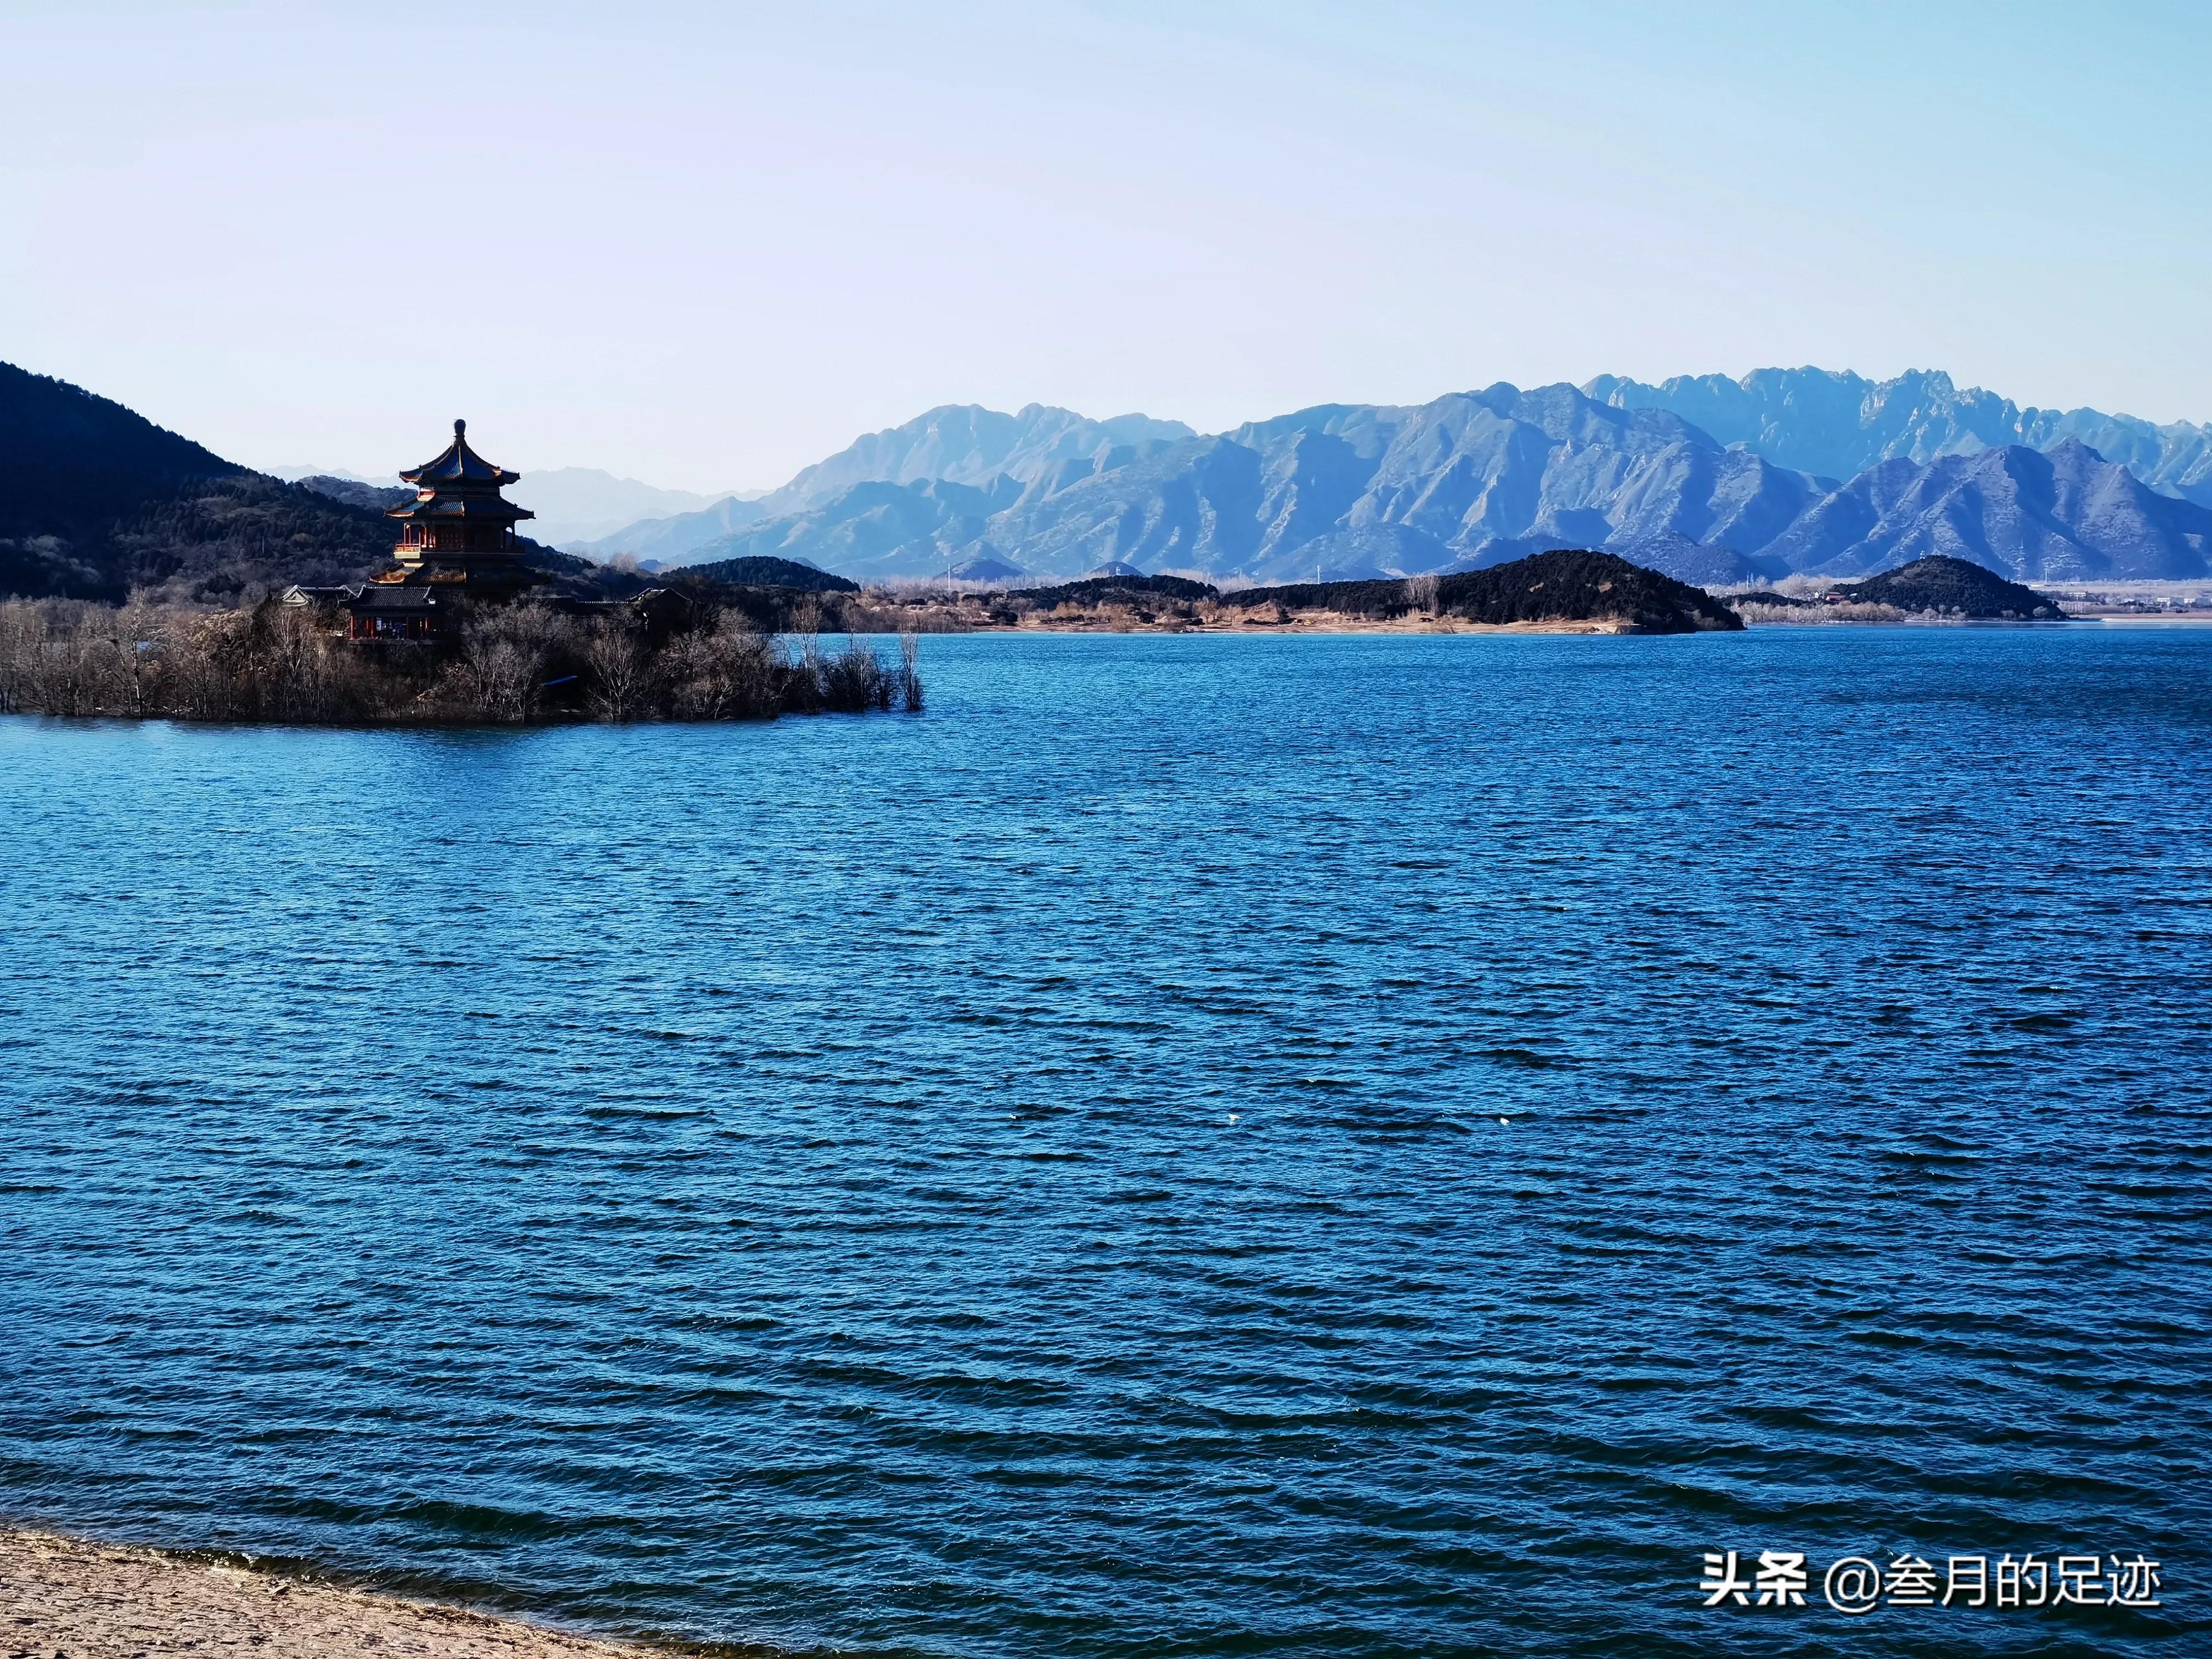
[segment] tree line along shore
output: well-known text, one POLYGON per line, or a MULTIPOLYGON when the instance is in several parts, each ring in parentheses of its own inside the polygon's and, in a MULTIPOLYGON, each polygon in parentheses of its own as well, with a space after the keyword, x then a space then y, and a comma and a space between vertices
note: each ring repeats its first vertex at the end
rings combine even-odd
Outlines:
POLYGON ((1799 596, 1768 590, 1721 598, 1606 553, 1560 549, 1470 573, 1225 590, 1183 576, 1114 575, 1031 589, 871 591, 806 567, 751 559, 744 571, 679 571, 653 579, 610 569, 584 595, 559 592, 464 608, 458 623, 438 640, 352 640, 330 607, 300 588, 236 605, 50 599, 0 601, 0 712, 343 724, 526 723, 569 720, 720 720, 923 706, 916 635, 948 631, 1304 631, 1401 629, 1674 634, 1739 631, 1747 623, 1948 619, 2042 621, 2062 616, 2055 602, 1967 562, 1936 556, 1856 584, 1799 596), (889 660, 866 636, 898 635, 898 657, 889 660))
POLYGON ((349 725, 525 724, 590 720, 611 721, 761 720, 784 714, 922 708, 915 635, 908 630, 894 660, 857 635, 825 645, 820 609, 803 602, 781 607, 785 627, 771 631, 739 605, 607 606, 581 611, 541 597, 466 609, 452 631, 436 639, 355 641, 325 609, 270 598, 239 608, 52 599, 0 601, 0 714, 349 725))
POLYGON ((915 585, 900 602, 918 628, 968 630, 990 629, 1215 631, 1519 631, 1664 634, 1739 630, 1747 623, 1964 620, 2042 622, 2063 617, 2056 601, 1969 562, 1935 555, 1884 574, 1849 584, 1799 584, 1803 592, 1768 587, 1715 594, 1609 553, 1556 550, 1470 572, 1234 588, 1181 576, 1120 574, 1023 589, 915 585))

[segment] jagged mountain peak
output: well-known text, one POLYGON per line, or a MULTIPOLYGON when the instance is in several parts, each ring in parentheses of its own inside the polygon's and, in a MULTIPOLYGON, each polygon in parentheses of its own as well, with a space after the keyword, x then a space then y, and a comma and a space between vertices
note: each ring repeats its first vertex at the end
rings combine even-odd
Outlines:
POLYGON ((1616 375, 1597 376, 1583 389, 1597 400, 1622 407, 1667 409, 1700 426, 1724 444, 1750 448, 1778 463, 1836 480, 1850 479, 1880 463, 1899 457, 1921 461, 2014 445, 2046 451, 2072 436, 2107 459, 2120 462, 2159 493, 2212 507, 2212 431, 2190 422, 2160 424, 2087 408, 2060 411, 2025 406, 1980 386, 1961 386, 1946 370, 1915 368, 1878 382, 1851 372, 1806 367, 1758 368, 1735 378, 1718 374, 1674 377, 1653 386, 1616 375))
MULTIPOLYGON (((1802 571, 1838 575, 1875 572, 1929 555, 1969 558, 2014 578, 2192 577, 2212 572, 2212 509, 2185 497, 2193 478, 2212 489, 2212 454, 2186 455, 2205 430, 2183 422, 2165 428, 2087 411, 2048 416, 1923 369, 1877 383, 1848 372, 1802 368, 1674 379, 1656 388, 1616 377, 1522 388, 1504 381, 1412 405, 1321 404, 1210 435, 1139 415, 1101 421, 1036 402, 1012 413, 948 404, 857 441, 763 501, 733 501, 639 526, 599 547, 678 562, 759 557, 799 559, 854 577, 916 576, 1012 565, 1043 578, 1066 577, 1110 562, 1263 581, 1476 568, 1557 545, 1609 549, 1698 582, 1802 571), (1875 456, 1845 477, 1791 464, 1790 456, 1841 436, 1875 456)), ((235 471, 206 452, 75 389, 18 374, 0 389, 38 420, 15 447, 15 552, 51 563, 74 538, 30 513, 40 491, 77 469, 85 498, 117 494, 94 474, 120 450, 142 451, 137 495, 157 501, 187 475, 235 471)), ((82 533, 105 536, 120 516, 106 506, 82 533)), ((304 489, 284 512, 324 512, 304 489)))
POLYGON ((1068 410, 1033 403, 1012 416, 976 404, 941 404, 901 425, 866 434, 840 453, 807 468, 763 501, 769 514, 797 510, 864 480, 903 483, 929 477, 980 486, 1000 473, 1024 483, 1052 464, 1096 455, 1101 449, 1155 440, 1182 441, 1195 434, 1184 424, 1135 414, 1095 420, 1068 410))
MULTIPOLYGON (((1111 447, 1033 467, 1027 480, 935 490, 908 485, 891 512, 878 483, 716 544, 721 553, 797 552, 858 577, 923 576, 973 559, 997 558, 1044 578, 1068 578, 1108 562, 1263 581, 1312 580, 1316 570, 1371 576, 1476 568, 1559 545, 1630 550, 1657 568, 1702 582, 1805 571, 1857 574, 1933 552, 1972 558, 2012 575, 2188 574, 2205 568, 2212 513, 2157 494, 2071 431, 2048 445, 1929 441, 1928 410, 1948 410, 2001 433, 2012 406, 1929 370, 1883 383, 1824 370, 1776 371, 1697 382, 1695 392, 1759 439, 1730 445, 1680 410, 1634 395, 1633 383, 1601 379, 1587 386, 1493 385, 1413 405, 1319 404, 1215 434, 1111 447), (1840 482, 1771 454, 1824 418, 1897 439, 1899 447, 1840 482)), ((1686 402, 1691 381, 1667 383, 1686 402)))

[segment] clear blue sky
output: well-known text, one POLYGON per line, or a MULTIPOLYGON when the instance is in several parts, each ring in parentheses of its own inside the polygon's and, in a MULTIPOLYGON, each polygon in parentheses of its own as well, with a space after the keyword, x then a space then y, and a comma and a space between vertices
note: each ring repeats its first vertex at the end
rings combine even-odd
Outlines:
POLYGON ((1170 415, 1208 429, 1326 400, 1418 401, 1463 386, 1817 363, 1877 375, 1937 367, 2026 402, 2212 419, 2212 9, 2177 3, 1423 4, 569 4, 8 3, 0 13, 0 356, 112 395, 242 461, 386 471, 426 458, 457 413, 509 465, 586 464, 694 489, 769 484, 854 436, 949 400, 1170 415))

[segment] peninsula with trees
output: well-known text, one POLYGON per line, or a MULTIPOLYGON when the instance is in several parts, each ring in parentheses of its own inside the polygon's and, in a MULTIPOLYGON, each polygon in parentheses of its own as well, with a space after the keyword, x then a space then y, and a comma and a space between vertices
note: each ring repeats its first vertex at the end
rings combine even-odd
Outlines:
POLYGON ((922 690, 912 640, 894 665, 857 639, 825 651, 818 599, 854 585, 783 562, 753 562, 728 582, 696 575, 675 586, 538 546, 517 531, 533 514, 503 496, 520 476, 482 457, 457 419, 448 447, 402 477, 411 488, 388 508, 349 502, 246 471, 113 404, 64 384, 0 370, 0 512, 12 534, 0 539, 0 582, 48 598, 0 602, 0 712, 350 723, 764 718, 781 714, 921 708, 922 690))

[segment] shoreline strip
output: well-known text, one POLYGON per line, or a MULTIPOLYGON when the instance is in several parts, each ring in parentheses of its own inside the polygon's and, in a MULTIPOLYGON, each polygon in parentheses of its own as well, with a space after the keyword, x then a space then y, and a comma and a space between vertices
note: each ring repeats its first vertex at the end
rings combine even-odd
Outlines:
POLYGON ((420 1601, 159 1550, 15 1528, 0 1528, 0 1658, 154 1659, 191 1654, 198 1659, 228 1648, 265 1659, 667 1659, 671 1654, 703 1650, 596 1638, 442 1604, 420 1601))

